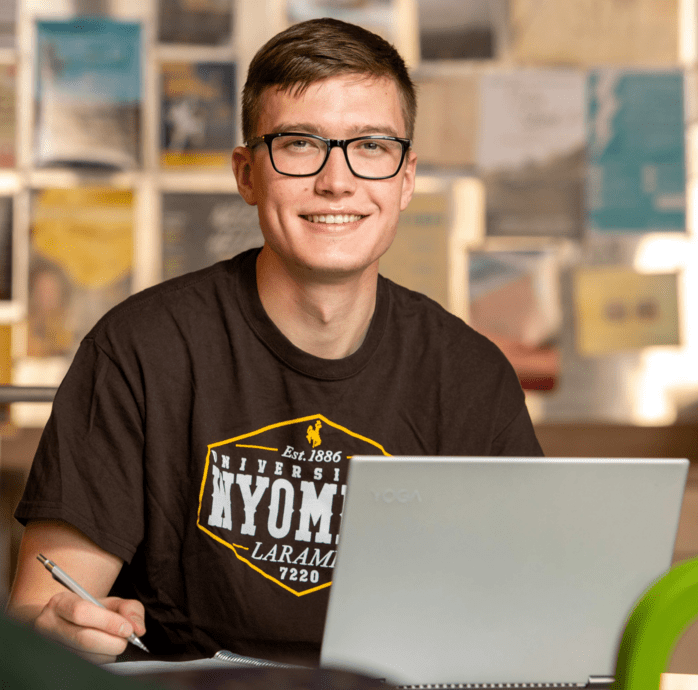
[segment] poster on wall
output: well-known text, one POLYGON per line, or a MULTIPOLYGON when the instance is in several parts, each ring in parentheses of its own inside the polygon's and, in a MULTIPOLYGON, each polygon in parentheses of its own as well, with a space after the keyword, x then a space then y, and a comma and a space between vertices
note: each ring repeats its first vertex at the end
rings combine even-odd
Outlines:
POLYGON ((0 68, 0 168, 10 168, 14 166, 16 161, 15 144, 16 118, 16 65, 2 64, 0 68))
POLYGON ((547 391, 554 388, 558 379, 560 367, 560 355, 559 351, 562 323, 559 265, 555 250, 550 247, 532 250, 506 251, 495 250, 473 251, 469 252, 469 324, 498 345, 512 363, 524 389, 547 391))
POLYGON ((381 36, 392 43, 395 42, 393 0, 362 0, 358 2, 354 0, 286 0, 287 17, 290 24, 318 18, 330 17, 361 26, 381 36))
POLYGON ((422 60, 491 59, 498 57, 508 23, 508 0, 419 0, 417 4, 419 27, 420 56, 422 60))
POLYGON ((583 356, 596 357, 616 352, 637 350, 647 347, 680 344, 679 314, 676 273, 654 274, 642 274, 624 266, 581 267, 575 271, 573 278, 577 351, 583 356))
POLYGON ((235 68, 233 63, 208 62, 190 63, 163 63, 161 70, 161 166, 169 168, 178 167, 191 167, 227 170, 230 166, 230 158, 234 145, 235 115, 235 68))
POLYGON ((250 248, 263 246, 263 238, 258 221, 257 208, 249 205, 239 195, 232 193, 168 193, 163 195, 162 207, 163 249, 163 279, 169 279, 232 257, 250 248))
POLYGON ((476 147, 479 128, 480 75, 476 73, 459 75, 422 74, 415 75, 418 98, 418 116, 415 123, 413 148, 418 157, 418 170, 422 175, 428 169, 437 170, 449 167, 460 172, 473 170, 476 162, 476 147))
POLYGON ((13 48, 15 44, 16 20, 18 0, 5 0, 0 3, 0 48, 13 48))
POLYGON ((408 288, 422 293, 438 302, 445 308, 449 308, 448 280, 449 262, 450 201, 449 194, 442 192, 415 192, 407 208, 400 215, 396 236, 389 249, 380 259, 380 274, 408 288))
POLYGON ((234 3, 230 0, 158 0, 158 38, 160 42, 211 45, 222 45, 230 43, 234 20, 233 9, 234 3))
POLYGON ((34 150, 35 164, 42 166, 67 165, 129 170, 138 168, 140 159, 141 101, 141 48, 139 24, 114 21, 106 18, 82 18, 64 21, 37 21, 37 40, 35 102, 36 112, 34 150))
POLYGON ((584 112, 585 76, 581 70, 565 69, 523 69, 512 71, 483 74, 480 80, 480 95, 479 138, 477 144, 477 167, 485 185, 487 202, 486 231, 489 236, 533 236, 578 238, 583 230, 583 208, 585 127, 584 112))
POLYGON ((544 6, 540 0, 508 0, 510 30, 507 58, 518 64, 557 65, 675 65, 680 62, 679 37, 692 24, 682 18, 681 3, 674 0, 576 0, 572 2, 546 2, 544 6))
POLYGON ((604 68, 589 72, 587 89, 588 163, 586 187, 588 228, 594 233, 685 232, 686 218, 683 73, 679 70, 659 70, 647 71, 604 68))
POLYGON ((27 354, 31 357, 72 356, 83 338, 105 312, 130 295, 133 251, 133 191, 103 187, 86 187, 63 189, 44 189, 33 194, 31 209, 27 354))

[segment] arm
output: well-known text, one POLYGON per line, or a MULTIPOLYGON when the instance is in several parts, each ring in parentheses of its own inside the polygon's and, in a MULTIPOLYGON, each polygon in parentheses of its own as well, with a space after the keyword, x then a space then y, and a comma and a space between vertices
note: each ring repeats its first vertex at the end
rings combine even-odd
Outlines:
POLYGON ((39 632, 57 639, 65 645, 98 662, 110 661, 127 647, 126 638, 133 632, 139 636, 145 633, 143 606, 140 602, 107 597, 123 563, 120 558, 100 548, 77 529, 64 522, 54 520, 50 521, 32 521, 26 526, 19 553, 17 572, 7 608, 8 615, 32 624, 39 632), (70 592, 53 579, 37 559, 39 552, 53 560, 108 608, 102 609, 70 592))

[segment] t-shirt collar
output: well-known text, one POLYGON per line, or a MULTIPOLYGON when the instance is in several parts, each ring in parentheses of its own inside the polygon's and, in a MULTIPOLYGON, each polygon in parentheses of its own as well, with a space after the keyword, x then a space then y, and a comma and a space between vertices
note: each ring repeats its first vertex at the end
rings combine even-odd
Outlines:
POLYGON ((300 373, 315 378, 329 380, 338 380, 351 377, 363 369, 368 363, 376 351, 385 333, 390 304, 390 296, 384 281, 379 275, 375 310, 365 337, 357 351, 346 357, 339 359, 325 359, 310 354, 297 347, 287 339, 267 315, 259 297, 256 280, 256 259, 261 249, 257 248, 244 253, 236 257, 240 262, 237 285, 239 301, 243 314, 250 327, 267 348, 288 366, 300 373))

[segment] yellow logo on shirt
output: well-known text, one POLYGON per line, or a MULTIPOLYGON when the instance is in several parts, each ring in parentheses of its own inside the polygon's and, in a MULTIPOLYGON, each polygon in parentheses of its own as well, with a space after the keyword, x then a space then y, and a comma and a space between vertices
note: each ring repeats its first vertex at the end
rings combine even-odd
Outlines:
POLYGON ((307 431, 306 437, 309 444, 314 448, 318 447, 322 443, 320 436, 319 431, 323 423, 318 419, 316 422, 314 428, 312 425, 308 426, 307 431))
POLYGON ((197 526, 205 534, 234 553, 238 561, 290 593, 300 597, 331 586, 344 505, 348 459, 357 454, 389 455, 381 445, 318 414, 312 416, 281 422, 229 439, 209 444, 199 495, 197 526))

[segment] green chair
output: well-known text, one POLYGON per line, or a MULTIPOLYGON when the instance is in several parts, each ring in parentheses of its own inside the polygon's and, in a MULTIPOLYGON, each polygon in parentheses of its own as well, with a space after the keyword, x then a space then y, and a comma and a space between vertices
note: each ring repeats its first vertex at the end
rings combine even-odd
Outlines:
POLYGON ((698 615, 698 558, 681 563, 672 568, 649 588, 638 601, 628 620, 621 640, 613 690, 659 690, 660 675, 665 672, 673 650, 679 637, 698 615))

